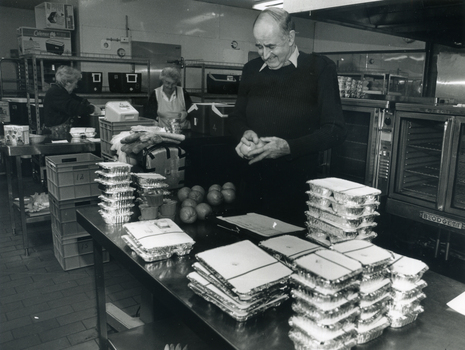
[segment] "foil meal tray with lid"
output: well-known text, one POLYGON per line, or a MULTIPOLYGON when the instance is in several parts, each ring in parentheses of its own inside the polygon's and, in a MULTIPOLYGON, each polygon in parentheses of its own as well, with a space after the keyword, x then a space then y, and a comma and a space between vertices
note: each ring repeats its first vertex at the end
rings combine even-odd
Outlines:
POLYGON ((377 189, 362 184, 338 178, 331 177, 331 178, 316 179, 307 181, 311 192, 326 198, 332 199, 336 202, 348 206, 356 206, 378 202, 381 191, 377 189))

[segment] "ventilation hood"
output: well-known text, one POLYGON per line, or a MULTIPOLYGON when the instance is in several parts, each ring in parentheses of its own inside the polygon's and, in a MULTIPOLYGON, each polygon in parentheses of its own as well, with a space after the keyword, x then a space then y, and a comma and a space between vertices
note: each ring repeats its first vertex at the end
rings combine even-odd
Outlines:
MULTIPOLYGON (((320 21, 402 37, 406 40, 416 40, 458 48, 465 48, 465 0, 282 0, 282 4, 277 4, 274 0, 272 5, 282 7, 295 16, 320 21)), ((196 0, 222 5, 252 9, 254 5, 270 2, 269 0, 196 0)))
MULTIPOLYGON (((458 48, 465 48, 465 0, 388 0, 374 1, 340 0, 328 1, 327 3, 337 3, 358 2, 350 5, 316 9, 311 9, 312 1, 292 0, 284 0, 284 8, 299 17, 307 18, 317 21, 325 22, 402 37, 408 40, 416 40, 458 48)), ((314 1, 318 3, 325 3, 320 1, 314 1)))

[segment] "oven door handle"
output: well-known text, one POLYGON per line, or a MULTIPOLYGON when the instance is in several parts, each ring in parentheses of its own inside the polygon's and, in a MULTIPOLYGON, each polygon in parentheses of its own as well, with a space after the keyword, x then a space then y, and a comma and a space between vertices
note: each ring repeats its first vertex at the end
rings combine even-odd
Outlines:
POLYGON ((438 210, 443 211, 445 207, 446 202, 447 186, 449 175, 449 163, 451 158, 452 146, 452 134, 454 122, 455 117, 451 117, 446 120, 444 124, 444 129, 442 147, 440 166, 438 186, 437 200, 436 204, 438 210))

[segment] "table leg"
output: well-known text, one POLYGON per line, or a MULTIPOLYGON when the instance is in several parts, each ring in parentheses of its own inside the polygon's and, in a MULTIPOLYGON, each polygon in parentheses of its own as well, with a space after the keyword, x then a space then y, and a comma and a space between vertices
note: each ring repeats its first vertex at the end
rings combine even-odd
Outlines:
POLYGON ((105 350, 109 349, 107 330, 106 307, 105 287, 104 278, 103 251, 102 246, 94 240, 93 241, 94 272, 95 278, 96 291, 97 311, 97 327, 99 338, 100 349, 105 350))
POLYGON ((29 255, 28 244, 28 236, 26 219, 26 215, 24 201, 24 190, 22 178, 22 174, 21 157, 16 155, 16 164, 18 192, 19 199, 20 205, 20 214, 22 231, 23 239, 23 248, 24 246, 26 256, 29 255))
POLYGON ((11 225, 13 233, 15 236, 17 234, 16 230, 14 208, 13 200, 14 200, 13 194, 12 177, 11 179, 12 171, 12 165, 11 158, 9 157, 5 157, 6 179, 7 179, 8 201, 10 216, 11 225))

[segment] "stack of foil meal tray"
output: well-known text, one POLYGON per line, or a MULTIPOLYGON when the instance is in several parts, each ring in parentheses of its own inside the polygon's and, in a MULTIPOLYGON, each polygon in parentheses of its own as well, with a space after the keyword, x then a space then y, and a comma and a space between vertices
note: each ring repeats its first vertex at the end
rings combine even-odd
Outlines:
POLYGON ((387 316, 388 306, 391 302, 391 281, 388 266, 393 260, 393 255, 392 253, 369 242, 362 240, 352 240, 333 245, 331 249, 339 252, 361 263, 363 270, 361 274, 360 289, 360 302, 359 300, 360 313, 355 322, 357 333, 357 344, 363 344, 372 340, 382 335, 383 331, 391 324, 387 316))
POLYGON ((308 232, 307 238, 315 242, 328 247, 336 243, 354 239, 360 239, 370 241, 378 235, 373 231, 377 224, 375 220, 379 214, 376 210, 379 205, 379 197, 382 191, 354 182, 337 178, 325 178, 321 179, 309 180, 308 182, 310 189, 307 193, 308 199, 307 204, 309 209, 305 213, 307 218, 306 225, 308 232))
POLYGON ((421 277, 429 268, 421 261, 403 256, 379 247, 365 240, 351 240, 335 244, 328 248, 295 236, 285 235, 262 241, 257 245, 292 269, 294 273, 290 278, 293 301, 292 308, 295 313, 290 319, 291 330, 289 335, 298 350, 340 350, 349 349, 354 346, 367 343, 381 336, 387 327, 398 328, 415 321, 419 313, 424 312, 420 302, 426 297, 422 290, 427 284, 421 277))
POLYGON ((407 257, 399 254, 393 253, 394 257, 394 261, 389 265, 389 269, 391 281, 391 301, 388 306, 388 311, 387 316, 390 320, 390 326, 393 328, 401 328, 415 321, 420 313, 422 313, 424 310, 420 303, 426 296, 422 290, 428 285, 422 278, 424 273, 429 269, 426 264, 419 260, 407 257))
POLYGON ((360 287, 363 268, 359 262, 339 252, 328 249, 323 249, 299 258, 295 260, 296 268, 296 273, 292 275, 290 279, 293 286, 291 293, 293 299, 292 310, 296 313, 289 318, 290 329, 289 336, 294 343, 296 349, 326 350, 331 349, 349 349, 357 344, 357 334, 356 321, 360 314, 360 287))
POLYGON ((241 322, 261 313, 270 308, 278 306, 289 297, 289 278, 293 271, 278 260, 247 239, 236 243, 212 249, 196 254, 196 260, 193 264, 194 271, 187 275, 189 288, 207 301, 212 303, 236 320, 241 322))
POLYGON ((164 202, 167 197, 170 196, 169 186, 166 181, 165 177, 156 173, 132 173, 133 187, 135 185, 137 197, 135 201, 138 205, 141 213, 139 220, 145 219, 143 213, 149 211, 151 215, 144 215, 150 219, 157 219, 159 215, 158 214, 159 208, 164 202))
POLYGON ((132 166, 126 163, 120 162, 103 162, 97 163, 100 169, 95 172, 99 176, 94 180, 100 184, 98 186, 101 191, 100 200, 98 204, 100 208, 99 212, 107 224, 121 224, 129 221, 133 213, 134 201, 134 188, 130 186, 132 181, 130 171, 132 166))
POLYGON ((195 241, 170 219, 164 218, 162 219, 141 221, 123 224, 123 227, 127 234, 121 237, 126 244, 139 256, 146 262, 150 262, 167 259, 174 255, 182 256, 189 254, 193 247, 195 241))

